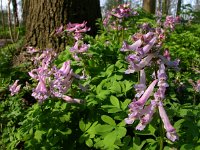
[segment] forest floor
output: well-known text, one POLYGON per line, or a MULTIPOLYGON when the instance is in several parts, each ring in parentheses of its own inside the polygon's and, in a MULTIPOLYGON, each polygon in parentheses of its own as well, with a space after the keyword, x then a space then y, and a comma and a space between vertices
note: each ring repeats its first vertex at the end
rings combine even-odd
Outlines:
POLYGON ((0 48, 4 47, 7 43, 11 43, 12 42, 11 39, 0 39, 0 48))

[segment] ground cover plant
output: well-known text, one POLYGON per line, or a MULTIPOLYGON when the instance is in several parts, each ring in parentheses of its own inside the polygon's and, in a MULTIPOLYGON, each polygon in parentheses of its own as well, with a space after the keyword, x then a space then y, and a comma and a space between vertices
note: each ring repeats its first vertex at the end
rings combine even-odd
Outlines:
POLYGON ((200 53, 199 25, 182 23, 179 17, 175 18, 171 16, 164 17, 159 13, 154 17, 144 13, 140 10, 135 10, 124 4, 108 12, 104 20, 99 22, 101 29, 95 38, 85 34, 89 29, 87 22, 79 23, 70 23, 55 30, 55 36, 61 37, 67 40, 68 45, 62 52, 57 53, 52 49, 40 49, 28 46, 24 53, 29 61, 9 68, 10 75, 5 74, 5 69, 11 66, 12 50, 6 48, 7 53, 1 52, 1 75, 0 132, 1 136, 0 145, 1 149, 81 149, 120 149, 124 150, 155 149, 200 149, 199 129, 200 125, 199 109, 200 85, 199 79, 200 67, 199 57, 200 53))

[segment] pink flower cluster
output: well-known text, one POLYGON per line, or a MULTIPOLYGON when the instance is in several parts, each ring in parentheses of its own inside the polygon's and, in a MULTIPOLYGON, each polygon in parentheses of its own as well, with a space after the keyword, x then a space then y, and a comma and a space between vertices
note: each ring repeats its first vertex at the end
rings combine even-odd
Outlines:
POLYGON ((165 71, 166 67, 173 68, 177 69, 179 61, 171 61, 170 54, 167 48, 162 56, 160 53, 162 52, 162 44, 165 38, 165 30, 160 27, 154 28, 156 29, 151 28, 143 28, 143 24, 141 29, 145 30, 145 34, 140 33, 136 33, 133 37, 134 43, 130 45, 125 42, 124 41, 122 46, 121 51, 125 52, 127 51, 131 52, 126 58, 127 62, 129 63, 128 70, 125 71, 126 74, 128 74, 136 72, 140 72, 140 82, 134 86, 136 93, 135 97, 132 102, 129 106, 129 111, 128 118, 124 119, 127 124, 132 124, 136 119, 140 121, 138 125, 136 126, 136 130, 143 130, 146 126, 152 119, 154 113, 158 108, 161 119, 162 120, 167 133, 166 134, 167 138, 173 142, 178 139, 178 136, 175 129, 171 124, 163 106, 165 95, 166 88, 169 86, 167 82, 167 76, 165 71), (154 79, 147 88, 146 81, 145 69, 151 66, 158 66, 159 69, 154 71, 152 75, 154 79), (157 85, 158 89, 154 92, 156 85, 157 85), (150 98, 153 92, 153 99, 150 98), (151 29, 148 32, 147 29, 151 29), (147 101, 151 101, 148 103, 147 101))
POLYGON ((113 8, 111 11, 107 12, 106 16, 103 21, 103 25, 107 28, 108 26, 112 29, 117 30, 115 29, 120 30, 122 29, 122 26, 118 23, 121 23, 123 19, 134 16, 138 15, 138 12, 133 10, 130 6, 130 4, 122 4, 117 7, 118 8, 113 8))
POLYGON ((181 18, 178 16, 179 17, 167 16, 165 21, 163 25, 164 25, 165 28, 170 28, 173 32, 175 25, 175 24, 179 23, 181 18))
MULTIPOLYGON (((70 66, 70 61, 68 61, 64 62, 61 68, 58 68, 52 63, 56 56, 56 53, 51 49, 46 49, 43 53, 38 55, 38 50, 37 50, 32 47, 28 47, 28 53, 35 54, 35 57, 31 58, 37 68, 34 69, 29 72, 28 72, 31 78, 36 81, 37 85, 36 86, 32 91, 32 96, 36 99, 41 103, 45 100, 50 97, 55 97, 60 98, 68 102, 73 103, 81 103, 81 100, 72 98, 69 96, 65 95, 71 86, 74 77, 76 77, 79 75, 74 74, 73 71, 70 66)), ((11 95, 18 93, 21 86, 22 85, 17 86, 18 80, 16 80, 14 84, 10 87, 11 95)))
POLYGON ((64 27, 62 25, 60 28, 56 29, 56 33, 57 35, 62 34, 65 32, 69 33, 68 34, 68 36, 72 36, 75 41, 74 45, 75 46, 71 47, 70 52, 72 53, 72 57, 77 61, 80 61, 80 57, 79 59, 78 54, 84 53, 88 50, 89 46, 90 45, 86 44, 82 41, 83 35, 85 33, 88 31, 90 31, 90 28, 86 26, 87 22, 85 20, 84 22, 79 24, 80 23, 71 23, 67 24, 67 26, 65 30, 64 31, 64 27))
POLYGON ((19 80, 16 80, 13 85, 10 85, 9 88, 10 93, 11 91, 11 96, 15 95, 16 93, 17 95, 21 87, 21 85, 18 85, 19 80))
POLYGON ((59 35, 61 35, 65 32, 72 33, 73 36, 75 40, 79 40, 82 39, 83 35, 82 37, 82 34, 87 32, 90 31, 90 28, 86 26, 87 22, 85 21, 82 23, 68 23, 66 27, 62 26, 64 25, 60 26, 57 30, 56 28, 56 33, 54 34, 59 35))
POLYGON ((196 92, 200 92, 200 80, 197 80, 196 83, 191 79, 190 78, 189 83, 191 83, 193 87, 193 88, 196 92))
POLYGON ((35 62, 38 66, 38 68, 34 69, 29 72, 29 74, 32 78, 38 82, 37 86, 36 87, 33 91, 32 96, 40 102, 42 102, 46 99, 50 97, 54 97, 61 98, 66 101, 69 102, 76 102, 80 103, 82 101, 75 99, 74 99, 64 94, 68 91, 70 87, 73 80, 73 71, 70 67, 70 61, 65 61, 60 69, 55 66, 52 66, 52 62, 54 59, 56 55, 54 51, 50 49, 46 49, 38 58, 38 56, 34 58, 35 62))

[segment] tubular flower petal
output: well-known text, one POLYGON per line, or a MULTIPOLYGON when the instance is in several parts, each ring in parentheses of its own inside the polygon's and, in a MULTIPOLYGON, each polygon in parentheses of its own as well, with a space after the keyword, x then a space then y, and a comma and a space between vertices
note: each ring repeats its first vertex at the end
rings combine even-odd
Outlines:
POLYGON ((140 39, 138 40, 134 43, 132 45, 128 45, 124 40, 123 45, 123 47, 122 45, 121 51, 125 51, 123 52, 128 51, 134 51, 138 49, 138 46, 139 48, 142 44, 142 40, 140 39))
POLYGON ((146 46, 143 47, 143 50, 144 54, 147 54, 154 45, 156 43, 157 39, 157 38, 155 35, 149 42, 146 46))
POLYGON ((140 83, 135 85, 134 87, 136 92, 138 93, 134 96, 138 98, 141 97, 141 96, 144 92, 146 88, 146 78, 144 69, 142 70, 140 70, 140 83))
POLYGON ((32 96, 39 100, 39 102, 42 102, 49 97, 49 93, 46 87, 44 78, 40 78, 39 81, 38 85, 37 86, 33 91, 32 96))
POLYGON ((146 102, 150 96, 153 91, 155 86, 158 81, 157 79, 153 81, 146 90, 139 100, 134 103, 141 105, 143 107, 146 102))
POLYGON ((166 135, 168 139, 174 142, 174 141, 178 140, 178 136, 175 129, 171 124, 167 115, 164 109, 162 102, 160 102, 158 106, 159 109, 159 113, 162 120, 164 124, 164 128, 165 128, 167 132, 166 135))
POLYGON ((129 112, 131 113, 127 116, 129 117, 125 119, 125 121, 127 124, 131 124, 137 119, 138 119, 146 113, 147 109, 147 107, 143 109, 144 106, 146 102, 150 96, 153 91, 155 84, 156 86, 157 80, 157 79, 153 81, 146 90, 140 99, 137 101, 134 99, 132 103, 129 104, 129 109, 130 107, 129 112))
POLYGON ((140 123, 136 126, 136 130, 140 130, 140 131, 144 129, 148 123, 152 120, 152 117, 155 111, 156 105, 157 107, 157 102, 152 100, 150 105, 149 105, 144 108, 145 112, 143 112, 143 116, 140 120, 140 123))
POLYGON ((142 70, 144 67, 150 64, 150 62, 154 56, 154 54, 149 54, 148 56, 144 58, 137 64, 133 63, 135 62, 130 62, 129 69, 124 72, 127 74, 134 73, 134 72, 142 70))
POLYGON ((169 61, 168 59, 161 55, 158 55, 158 56, 162 61, 162 62, 168 66, 169 67, 173 68, 178 69, 179 61, 181 60, 169 61))
POLYGON ((74 99, 66 95, 64 95, 63 94, 62 99, 69 103, 82 103, 82 100, 78 99, 74 99))

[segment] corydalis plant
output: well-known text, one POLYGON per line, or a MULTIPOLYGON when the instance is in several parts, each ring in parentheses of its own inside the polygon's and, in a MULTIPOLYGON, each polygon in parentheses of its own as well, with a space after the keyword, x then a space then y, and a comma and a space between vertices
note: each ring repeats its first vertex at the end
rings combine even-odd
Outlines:
POLYGON ((70 48, 70 51, 74 60, 79 61, 80 61, 80 59, 78 55, 84 53, 88 50, 89 46, 89 44, 85 44, 83 41, 83 36, 86 32, 90 31, 90 28, 86 26, 87 22, 85 21, 82 23, 68 23, 65 29, 63 26, 63 24, 60 28, 56 29, 56 35, 63 35, 64 37, 64 33, 67 33, 67 36, 71 37, 75 40, 73 40, 74 45, 70 48))
POLYGON ((62 24, 58 29, 55 30, 55 34, 58 36, 64 36, 66 32, 68 34, 66 35, 72 37, 76 40, 81 40, 83 38, 83 34, 91 30, 90 29, 90 28, 86 26, 87 22, 85 21, 82 23, 68 23, 65 28, 62 24))
POLYGON ((38 68, 34 69, 33 70, 29 72, 29 74, 32 78, 38 82, 37 86, 33 91, 32 96, 36 98, 39 102, 43 102, 46 99, 50 97, 54 97, 61 98, 66 101, 69 102, 81 103, 81 100, 75 99, 72 98, 66 95, 65 95, 72 83, 74 76, 73 70, 71 69, 70 65, 70 61, 65 61, 60 69, 55 66, 52 62, 55 58, 56 54, 50 49, 45 50, 40 56, 35 58, 35 64, 38 64, 38 68))
POLYGON ((118 8, 113 8, 111 11, 107 12, 107 13, 103 21, 103 24, 105 28, 110 29, 116 30, 120 30, 124 28, 122 24, 124 19, 130 18, 130 17, 138 15, 138 12, 134 10, 130 7, 130 4, 126 3, 128 4, 122 4, 117 7, 118 8))
MULTIPOLYGON (((39 50, 36 49, 32 47, 27 47, 27 52, 34 56, 32 59, 33 63, 36 68, 31 70, 32 71, 28 72, 31 78, 35 81, 37 85, 32 91, 32 96, 36 99, 41 103, 45 100, 50 97, 53 97, 60 98, 68 102, 73 103, 80 103, 83 101, 75 98, 71 98, 70 96, 65 95, 70 87, 74 78, 77 78, 82 79, 82 77, 73 73, 73 71, 70 66, 70 60, 64 62, 61 68, 56 68, 58 67, 53 64, 53 61, 56 57, 56 53, 51 49, 47 49, 42 52, 42 54, 39 54, 39 50)), ((16 80, 14 84, 10 86, 9 90, 11 91, 11 95, 17 94, 19 92, 21 85, 17 85, 19 80, 16 80)))
POLYGON ((128 69, 124 73, 128 74, 136 72, 140 72, 140 83, 134 86, 136 93, 135 97, 132 102, 129 106, 129 111, 128 118, 124 119, 127 124, 132 124, 136 119, 139 120, 139 124, 136 126, 136 130, 144 130, 147 124, 152 120, 153 116, 157 108, 163 122, 166 133, 167 138, 173 142, 179 138, 174 127, 170 123, 169 119, 165 111, 163 106, 165 95, 166 88, 168 87, 167 79, 166 68, 173 68, 178 69, 179 60, 171 61, 170 54, 168 50, 162 51, 162 45, 166 37, 168 28, 173 29, 176 22, 175 19, 176 18, 168 17, 163 26, 160 21, 158 27, 153 28, 146 24, 141 25, 141 33, 134 34, 133 37, 134 43, 130 45, 127 42, 123 42, 123 47, 122 45, 121 51, 126 52, 130 52, 126 59, 129 64, 128 69), (154 79, 146 89, 146 79, 145 70, 151 67, 155 68, 153 73, 152 71, 152 75, 154 79), (153 93, 153 98, 150 97, 153 93), (156 84, 158 88, 156 89, 156 84), (143 31, 146 33, 142 33, 143 31))
POLYGON ((11 91, 11 96, 15 95, 15 94, 19 93, 21 86, 22 85, 18 85, 19 80, 16 80, 13 85, 10 85, 9 88, 10 93, 11 91))

